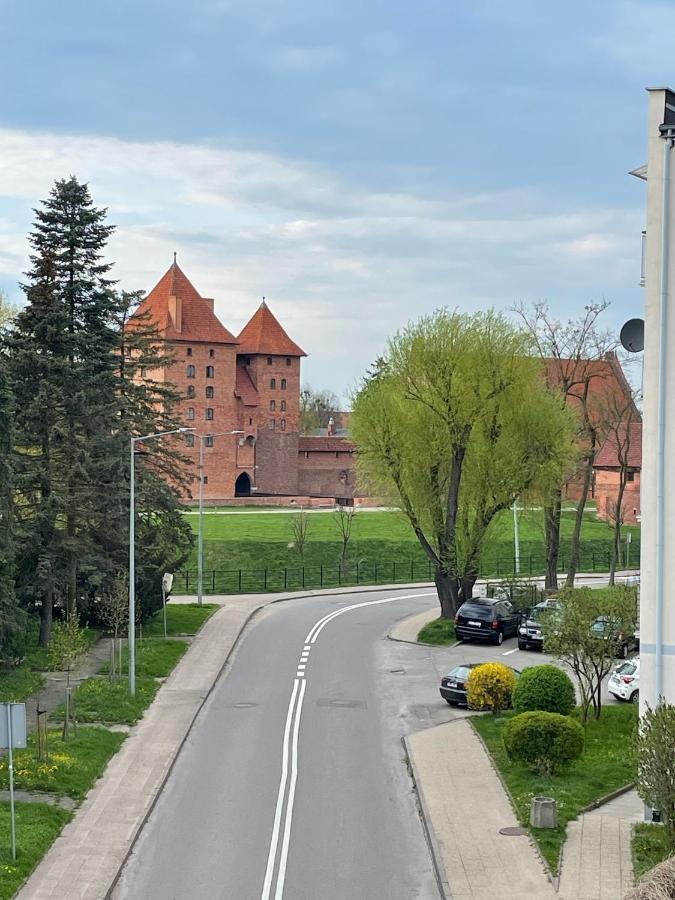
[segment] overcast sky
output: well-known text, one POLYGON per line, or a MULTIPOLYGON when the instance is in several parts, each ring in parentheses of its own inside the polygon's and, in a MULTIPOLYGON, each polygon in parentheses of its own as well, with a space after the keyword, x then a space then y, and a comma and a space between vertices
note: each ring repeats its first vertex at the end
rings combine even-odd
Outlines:
POLYGON ((413 317, 443 305, 469 311, 546 298, 561 317, 577 314, 588 301, 610 299, 609 326, 643 312, 639 273, 645 185, 626 173, 645 161, 646 85, 671 85, 675 4, 633 0, 568 0, 564 3, 480 0, 82 0, 0 0, 0 286, 19 302, 18 280, 27 263, 27 236, 34 206, 47 195, 52 180, 72 174, 89 183, 95 201, 118 227, 108 251, 122 288, 149 290, 169 266, 173 252, 201 294, 216 297, 216 312, 235 334, 265 296, 290 335, 307 350, 306 380, 344 395, 382 348, 386 337, 413 317))

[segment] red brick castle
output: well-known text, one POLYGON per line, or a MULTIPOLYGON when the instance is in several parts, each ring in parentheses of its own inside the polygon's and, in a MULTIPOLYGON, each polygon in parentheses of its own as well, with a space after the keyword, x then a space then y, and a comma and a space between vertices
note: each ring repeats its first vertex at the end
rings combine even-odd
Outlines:
POLYGON ((180 423, 195 429, 195 436, 188 434, 186 452, 193 460, 194 485, 198 478, 199 439, 196 435, 205 435, 204 462, 204 498, 211 502, 241 498, 260 498, 262 503, 294 501, 308 505, 339 501, 350 502, 354 496, 354 445, 342 436, 306 436, 299 434, 301 365, 305 352, 287 334, 264 300, 237 338, 223 326, 214 313, 214 299, 202 297, 175 262, 139 306, 135 316, 146 315, 156 326, 160 337, 170 345, 176 362, 170 368, 147 374, 155 380, 170 380, 181 391, 180 423), (237 430, 242 434, 222 434, 237 430))

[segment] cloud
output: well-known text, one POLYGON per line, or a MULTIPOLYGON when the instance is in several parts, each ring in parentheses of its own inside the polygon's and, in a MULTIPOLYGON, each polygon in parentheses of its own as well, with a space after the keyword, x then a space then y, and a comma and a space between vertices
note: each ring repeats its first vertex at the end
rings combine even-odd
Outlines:
POLYGON ((625 297, 639 266, 639 210, 567 205, 572 202, 540 188, 528 187, 490 192, 466 192, 460 183, 415 187, 416 173, 399 172, 385 180, 388 190, 376 191, 306 161, 208 143, 129 141, 103 136, 82 136, 0 129, 0 196, 4 213, 0 221, 0 273, 2 286, 17 282, 27 263, 28 248, 25 239, 33 208, 46 196, 54 179, 74 174, 90 184, 95 203, 109 208, 109 220, 118 226, 108 248, 121 287, 150 289, 169 265, 173 251, 201 294, 216 297, 216 312, 235 333, 252 313, 264 295, 291 335, 311 354, 306 364, 307 379, 342 393, 382 348, 388 335, 416 316, 443 305, 473 310, 492 305, 506 309, 517 299, 547 299, 567 310, 600 295, 625 297))

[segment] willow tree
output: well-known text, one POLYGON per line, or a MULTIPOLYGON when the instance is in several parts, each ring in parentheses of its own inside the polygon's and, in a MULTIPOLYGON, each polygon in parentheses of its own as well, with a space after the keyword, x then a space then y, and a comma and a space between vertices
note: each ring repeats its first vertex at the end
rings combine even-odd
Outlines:
POLYGON ((354 397, 352 427, 362 482, 379 495, 391 496, 403 510, 433 568, 442 616, 452 617, 463 600, 470 598, 479 572, 480 553, 495 517, 520 497, 559 480, 572 452, 573 426, 569 415, 539 377, 540 362, 531 356, 531 337, 495 312, 466 315, 441 310, 409 326, 390 340, 385 355, 354 397))

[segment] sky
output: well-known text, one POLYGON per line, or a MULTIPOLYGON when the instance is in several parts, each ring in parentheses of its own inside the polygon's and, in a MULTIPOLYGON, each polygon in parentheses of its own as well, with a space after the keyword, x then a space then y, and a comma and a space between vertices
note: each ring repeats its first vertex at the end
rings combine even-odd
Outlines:
POLYGON ((0 0, 0 288, 19 304, 33 210, 47 195, 54 180, 75 174, 117 227, 107 251, 121 288, 150 290, 178 253, 178 261, 201 295, 216 297, 216 313, 236 334, 264 297, 291 336, 308 352, 304 381, 346 397, 391 335, 411 320, 442 306, 469 312, 545 300, 561 320, 580 315, 588 302, 611 301, 604 325, 617 331, 626 319, 643 314, 639 273, 646 186, 626 173, 646 161, 646 86, 672 85, 672 37, 675 32, 675 3, 646 0, 567 0, 565 4, 524 0, 189 0, 58 0, 0 0))

